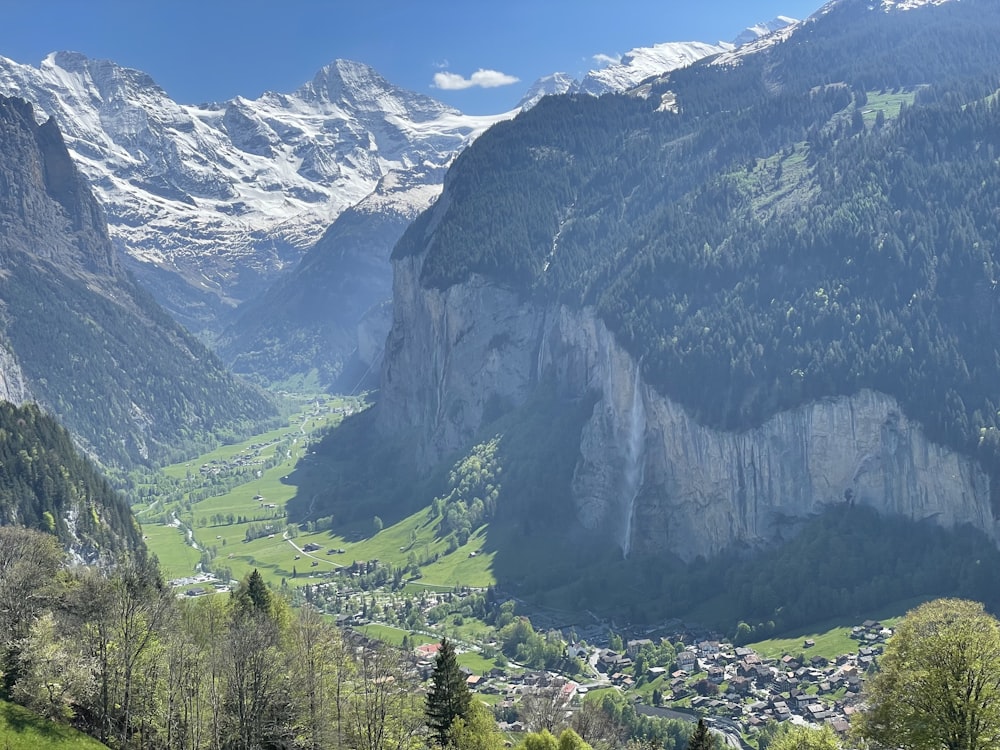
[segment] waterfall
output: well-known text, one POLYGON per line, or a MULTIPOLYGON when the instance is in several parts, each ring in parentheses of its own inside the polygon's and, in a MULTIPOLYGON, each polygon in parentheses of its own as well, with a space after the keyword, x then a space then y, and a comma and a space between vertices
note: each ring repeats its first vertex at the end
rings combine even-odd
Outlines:
POLYGON ((641 359, 636 366, 633 386, 632 403, 629 415, 626 447, 623 494, 627 499, 623 543, 622 541, 623 558, 628 559, 631 549, 633 520, 635 503, 641 489, 644 477, 644 451, 646 420, 641 378, 641 359))

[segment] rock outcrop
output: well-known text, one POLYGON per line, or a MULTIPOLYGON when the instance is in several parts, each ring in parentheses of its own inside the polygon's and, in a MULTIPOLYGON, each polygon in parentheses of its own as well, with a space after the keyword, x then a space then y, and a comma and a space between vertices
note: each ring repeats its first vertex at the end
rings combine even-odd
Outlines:
POLYGON ((386 348, 378 422, 385 434, 412 434, 420 465, 426 468, 465 445, 481 426, 490 403, 522 405, 538 384, 552 380, 561 398, 600 396, 583 430, 572 489, 579 524, 611 533, 626 556, 675 554, 685 559, 711 555, 735 544, 759 545, 793 531, 796 523, 834 503, 860 503, 884 513, 951 526, 969 524, 997 539, 999 530, 991 512, 989 479, 974 460, 927 440, 920 426, 906 416, 892 397, 866 390, 847 397, 826 399, 778 414, 756 428, 738 433, 708 428, 642 381, 641 368, 590 310, 538 305, 479 277, 443 290, 423 288, 419 282, 423 254, 395 260, 394 317, 386 348))

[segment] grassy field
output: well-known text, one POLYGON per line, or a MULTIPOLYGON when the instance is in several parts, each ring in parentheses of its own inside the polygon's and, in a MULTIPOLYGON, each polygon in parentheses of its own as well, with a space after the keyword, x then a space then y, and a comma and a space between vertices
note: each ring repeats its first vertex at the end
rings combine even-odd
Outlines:
MULTIPOLYGON (((193 533, 198 546, 214 553, 217 565, 227 566, 238 580, 256 568, 272 585, 279 585, 282 578, 292 579, 331 570, 336 566, 324 560, 315 565, 281 537, 286 529, 284 504, 295 495, 298 488, 287 480, 305 449, 307 436, 339 421, 341 415, 337 410, 346 404, 340 401, 329 401, 319 410, 311 400, 301 412, 293 416, 286 427, 253 437, 235 445, 224 446, 193 460, 165 467, 162 475, 181 482, 186 494, 202 490, 208 483, 199 468, 217 461, 220 466, 241 456, 247 466, 234 468, 245 481, 227 492, 198 502, 157 505, 136 512, 139 520, 172 514, 193 533), (272 526, 273 533, 247 542, 246 537, 251 524, 272 526), (266 460, 276 458, 282 462, 266 470, 250 462, 266 460), (233 523, 218 521, 231 516, 233 523)), ((191 575, 201 553, 187 544, 184 533, 175 527, 147 522, 142 526, 149 548, 157 555, 168 578, 191 575)))
MULTIPOLYGON (((270 585, 280 585, 282 579, 295 586, 332 572, 335 568, 361 560, 376 560, 402 568, 415 556, 420 562, 437 559, 425 567, 418 587, 448 589, 460 586, 483 587, 493 584, 492 553, 481 553, 486 528, 480 529, 460 548, 448 554, 445 540, 437 538, 436 523, 424 509, 375 534, 373 526, 336 529, 332 532, 302 533, 290 541, 282 538, 286 530, 285 505, 299 491, 290 479, 305 450, 305 435, 336 423, 340 417, 332 408, 340 403, 331 401, 321 413, 312 404, 291 419, 288 426, 216 450, 192 460, 166 467, 162 473, 183 486, 186 498, 210 485, 200 469, 206 464, 233 467, 238 458, 244 465, 235 469, 245 481, 229 491, 197 502, 156 504, 137 511, 138 518, 162 519, 172 513, 184 526, 192 530, 197 544, 214 556, 216 566, 228 567, 237 581, 256 568, 270 585), (263 537, 246 541, 250 525, 271 527, 263 537), (321 545, 322 551, 311 557, 295 549, 312 542, 321 545), (281 460, 277 465, 264 470, 252 461, 281 460), (343 554, 325 555, 330 548, 344 550, 343 554)), ((150 549, 158 556, 169 579, 191 574, 201 555, 185 542, 185 533, 174 527, 147 522, 143 528, 150 549)))
POLYGON ((191 575, 200 559, 200 552, 187 544, 185 540, 186 535, 184 531, 176 526, 156 525, 148 525, 143 527, 143 533, 147 546, 157 554, 163 575, 169 580, 191 575))
POLYGON ((869 126, 873 124, 879 111, 884 112, 884 116, 888 120, 896 118, 904 104, 909 105, 913 103, 915 96, 915 92, 911 90, 906 90, 887 92, 867 92, 868 101, 862 112, 865 124, 869 126))
POLYGON ((49 750, 107 750, 107 746, 70 727, 49 721, 19 706, 0 700, 0 749, 5 750, 38 750, 42 748, 49 750))
POLYGON ((849 637, 852 627, 870 619, 891 627, 910 610, 928 600, 926 597, 894 602, 875 612, 853 618, 852 623, 846 623, 844 618, 819 623, 785 634, 781 637, 764 640, 747 644, 765 658, 778 658, 787 653, 794 655, 802 653, 808 656, 818 655, 831 659, 843 654, 857 651, 859 643, 849 637), (816 646, 806 649, 803 642, 807 639, 815 640, 816 646))
POLYGON ((414 648, 427 643, 438 642, 437 638, 421 633, 412 632, 380 624, 369 624, 355 629, 369 637, 397 647, 402 645, 404 637, 408 636, 410 642, 414 648))

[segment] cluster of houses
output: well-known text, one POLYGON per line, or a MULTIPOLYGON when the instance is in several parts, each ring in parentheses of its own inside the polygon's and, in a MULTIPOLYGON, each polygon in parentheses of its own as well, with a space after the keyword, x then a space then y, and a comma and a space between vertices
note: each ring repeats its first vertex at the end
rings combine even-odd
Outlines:
MULTIPOLYGON (((744 731, 749 731, 772 720, 815 724, 828 723, 840 734, 848 731, 850 718, 861 691, 862 677, 873 665, 891 631, 875 621, 867 621, 852 630, 851 637, 858 642, 858 651, 829 660, 819 655, 809 656, 809 649, 815 645, 810 639, 804 640, 799 655, 786 654, 778 659, 764 659, 752 649, 710 639, 701 640, 677 653, 673 665, 646 666, 644 675, 635 675, 633 659, 643 647, 653 643, 648 639, 628 641, 626 654, 602 648, 597 654, 595 666, 607 675, 609 681, 624 690, 634 687, 641 678, 647 683, 654 681, 663 705, 690 708, 707 715, 725 717, 739 723, 744 731)), ((674 638, 686 643, 683 633, 674 638)))

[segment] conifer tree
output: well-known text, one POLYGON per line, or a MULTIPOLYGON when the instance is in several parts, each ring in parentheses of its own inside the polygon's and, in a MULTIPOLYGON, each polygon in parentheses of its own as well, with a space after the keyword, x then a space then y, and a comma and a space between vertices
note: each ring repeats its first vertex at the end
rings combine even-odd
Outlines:
POLYGON ((716 740, 705 724, 703 719, 699 719, 698 723, 688 742, 687 746, 688 750, 717 750, 717 745, 716 740))
POLYGON ((470 712, 471 695, 464 676, 459 668, 454 647, 447 639, 443 637, 436 659, 432 679, 432 684, 426 699, 425 715, 434 740, 441 747, 447 745, 449 729, 457 718, 466 718, 470 712))

